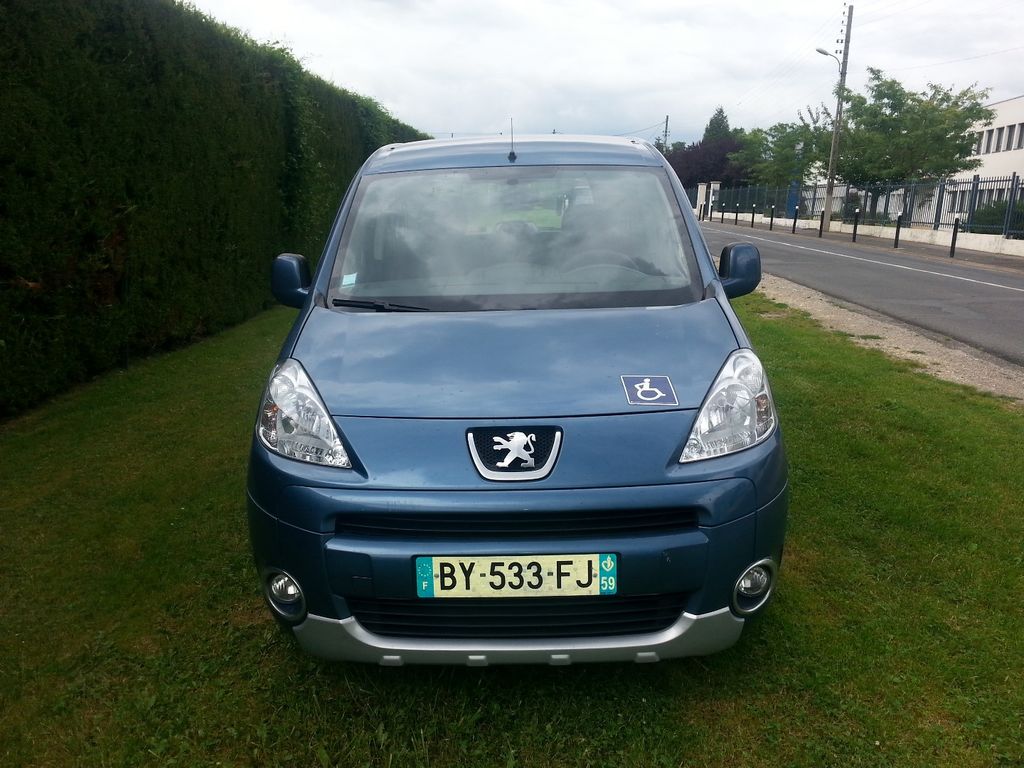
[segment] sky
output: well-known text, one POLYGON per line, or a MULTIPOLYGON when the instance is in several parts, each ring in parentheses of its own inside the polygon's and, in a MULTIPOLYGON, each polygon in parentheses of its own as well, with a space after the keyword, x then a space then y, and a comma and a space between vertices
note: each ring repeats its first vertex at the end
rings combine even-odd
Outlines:
MULTIPOLYGON (((286 45, 308 70, 339 86, 375 99, 397 118, 437 138, 507 132, 511 117, 517 134, 556 132, 660 137, 669 117, 669 142, 696 142, 717 105, 723 107, 732 127, 755 128, 796 121, 798 110, 827 104, 834 110, 839 63, 814 51, 818 46, 840 54, 846 6, 841 0, 696 2, 686 0, 329 0, 191 0, 196 8, 262 42, 286 45)), ((931 82, 959 89, 974 85, 989 89, 989 102, 1024 95, 1024 0, 864 0, 854 4, 847 88, 864 92, 868 67, 877 67, 915 91, 931 82)))

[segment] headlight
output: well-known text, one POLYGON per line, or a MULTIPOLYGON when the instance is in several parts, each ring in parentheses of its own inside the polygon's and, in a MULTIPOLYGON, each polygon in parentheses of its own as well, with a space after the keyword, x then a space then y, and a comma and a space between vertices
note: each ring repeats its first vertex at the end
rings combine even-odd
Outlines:
POLYGON ((757 356, 750 349, 740 349, 730 355, 711 388, 678 461, 684 463, 729 454, 752 446, 764 440, 773 430, 777 421, 774 405, 763 368, 757 356))
POLYGON ((271 377, 262 402, 257 430, 261 441, 270 449, 284 456, 321 465, 350 468, 351 463, 328 412, 301 365, 293 359, 288 359, 278 367, 271 377))

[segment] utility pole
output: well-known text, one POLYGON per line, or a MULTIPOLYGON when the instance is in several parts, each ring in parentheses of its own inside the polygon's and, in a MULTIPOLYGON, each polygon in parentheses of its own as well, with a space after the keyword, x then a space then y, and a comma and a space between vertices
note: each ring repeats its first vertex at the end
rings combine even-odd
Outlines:
MULTIPOLYGON (((831 219, 835 172, 839 146, 844 96, 852 28, 853 5, 849 5, 848 9, 845 30, 843 37, 843 56, 840 65, 840 76, 838 89, 837 102, 829 160, 826 191, 824 205, 825 223, 829 223, 831 219)), ((818 52, 830 56, 832 55, 818 48, 818 52)))
POLYGON ((670 116, 666 115, 664 127, 663 140, 663 152, 668 153, 668 137, 669 133, 668 129, 669 121, 669 117, 670 116))

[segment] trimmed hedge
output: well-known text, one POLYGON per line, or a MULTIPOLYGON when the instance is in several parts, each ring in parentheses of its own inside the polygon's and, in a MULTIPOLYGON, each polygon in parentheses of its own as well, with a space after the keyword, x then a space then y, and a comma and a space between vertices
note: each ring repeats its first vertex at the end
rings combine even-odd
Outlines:
POLYGON ((963 231, 984 234, 999 234, 1011 239, 1024 239, 1024 202, 1018 199, 1015 204, 1014 210, 1010 212, 1010 219, 1008 223, 1006 219, 1009 200, 1004 200, 991 203, 976 210, 973 219, 973 226, 965 226, 963 231))
POLYGON ((262 45, 169 0, 0 0, 0 295, 0 415, 9 415, 130 358, 195 339, 247 318, 269 305, 269 265, 277 251, 292 250, 317 258, 345 186, 368 154, 385 143, 426 137, 393 118, 371 100, 341 90, 309 74, 284 50, 262 45))

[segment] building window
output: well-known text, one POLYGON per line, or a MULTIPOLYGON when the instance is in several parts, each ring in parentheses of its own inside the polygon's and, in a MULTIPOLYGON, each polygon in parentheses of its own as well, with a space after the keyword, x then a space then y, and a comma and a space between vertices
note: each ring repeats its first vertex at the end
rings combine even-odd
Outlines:
POLYGON ((1009 125, 1006 130, 1006 142, 1005 146, 1007 151, 1014 149, 1014 141, 1016 125, 1009 125))
POLYGON ((997 202, 1003 201, 1004 197, 1005 190, 1001 188, 996 191, 996 196, 995 198, 997 202))
POLYGON ((994 151, 997 152, 1001 151, 1003 145, 1004 129, 1005 128, 1001 127, 996 130, 996 135, 994 151))
POLYGON ((984 152, 986 154, 990 153, 992 148, 992 144, 994 129, 989 129, 986 133, 986 139, 985 143, 984 152))
POLYGON ((952 191, 949 195, 949 203, 948 212, 952 213, 956 211, 956 205, 958 194, 956 191, 952 191))
POLYGON ((1018 131, 1017 130, 1018 135, 1016 148, 1020 149, 1024 148, 1024 123, 1019 123, 1017 127, 1018 131))
POLYGON ((976 135, 977 139, 974 147, 973 154, 976 155, 981 155, 981 150, 983 138, 983 132, 978 132, 976 135))

